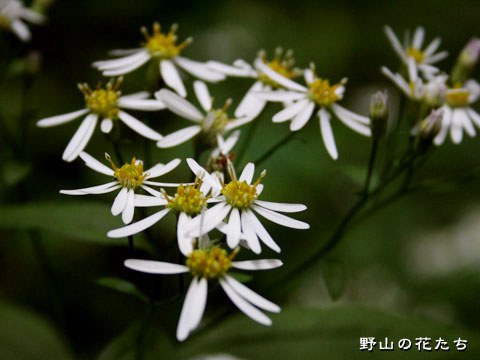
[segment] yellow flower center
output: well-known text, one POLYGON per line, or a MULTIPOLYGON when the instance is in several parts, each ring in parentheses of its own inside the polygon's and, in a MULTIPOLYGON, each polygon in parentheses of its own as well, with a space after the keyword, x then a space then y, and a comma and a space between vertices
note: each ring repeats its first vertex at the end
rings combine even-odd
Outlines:
POLYGON ((79 90, 84 94, 86 105, 91 111, 105 118, 116 119, 119 111, 118 104, 118 99, 122 93, 118 89, 123 79, 119 77, 116 81, 112 80, 108 82, 105 89, 101 88, 100 81, 95 90, 91 89, 88 84, 78 84, 79 90))
POLYGON ((425 59, 425 55, 424 52, 411 46, 406 50, 406 53, 407 57, 412 57, 415 61, 418 64, 422 63, 425 59))
POLYGON ((130 189, 134 189, 142 184, 144 179, 148 174, 143 174, 143 165, 140 161, 137 165, 136 163, 136 159, 137 158, 133 157, 131 163, 126 163, 118 169, 115 165, 108 154, 105 154, 106 159, 109 161, 114 171, 114 176, 115 178, 121 186, 130 189))
POLYGON ((310 99, 314 101, 321 106, 328 106, 332 104, 337 101, 342 99, 343 95, 336 93, 337 89, 344 84, 344 81, 334 85, 330 85, 329 80, 320 78, 316 78, 313 82, 307 84, 309 88, 308 94, 310 99))
POLYGON ((265 175, 266 174, 265 169, 261 174, 257 180, 253 185, 249 185, 246 181, 239 181, 235 179, 231 162, 229 162, 229 167, 230 175, 232 179, 227 185, 223 184, 222 194, 225 196, 227 203, 236 208, 241 209, 246 209, 251 206, 258 197, 256 189, 265 175))
POLYGON ((232 261, 237 252, 235 251, 228 255, 227 251, 217 247, 205 250, 196 249, 189 255, 186 261, 186 265, 189 267, 191 272, 194 277, 200 277, 208 279, 214 279, 223 277, 232 266, 232 261))
POLYGON ((147 49, 152 56, 161 59, 170 59, 174 57, 179 55, 184 48, 192 41, 191 38, 185 40, 185 41, 178 45, 176 43, 178 39, 176 33, 178 27, 176 24, 172 25, 169 32, 165 34, 161 33, 161 27, 159 23, 154 23, 153 28, 153 32, 151 36, 149 34, 146 28, 144 26, 141 30, 144 36, 145 36, 146 42, 141 44, 143 46, 147 49))
MULTIPOLYGON (((283 57, 283 52, 281 49, 277 49, 273 60, 269 62, 267 61, 265 52, 260 53, 260 56, 265 64, 270 68, 281 75, 287 78, 291 79, 297 77, 299 74, 298 70, 293 68, 294 64, 293 54, 292 51, 287 51, 283 57)), ((275 88, 281 87, 282 86, 263 73, 259 73, 259 80, 263 82, 265 85, 269 85, 275 88)))
POLYGON ((176 194, 173 198, 169 197, 162 188, 162 193, 163 193, 168 202, 166 206, 167 208, 171 208, 176 214, 182 212, 192 217, 201 213, 205 206, 207 199, 211 196, 206 196, 199 190, 202 185, 202 181, 197 177, 193 185, 182 185, 178 186, 176 194))
POLYGON ((446 103, 452 107, 464 107, 468 105, 469 103, 469 99, 470 93, 467 89, 463 88, 461 83, 456 83, 453 87, 448 90, 446 96, 446 103))

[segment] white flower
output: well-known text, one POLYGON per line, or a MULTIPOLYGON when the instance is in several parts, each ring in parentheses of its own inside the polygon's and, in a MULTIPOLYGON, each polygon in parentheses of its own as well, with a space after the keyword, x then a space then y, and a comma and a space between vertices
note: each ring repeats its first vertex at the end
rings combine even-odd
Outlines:
POLYGON ((25 42, 31 41, 31 33, 24 21, 27 21, 34 24, 43 24, 46 18, 42 15, 25 7, 21 1, 17 0, 0 0, 0 27, 4 27, 10 30, 20 39, 25 42))
POLYGON ((87 84, 79 84, 79 89, 84 93, 86 105, 85 109, 80 110, 65 114, 42 119, 37 122, 37 126, 42 127, 49 127, 67 123, 87 114, 81 124, 68 144, 62 156, 63 160, 70 162, 76 159, 79 154, 85 149, 95 129, 98 120, 102 119, 100 126, 102 132, 108 133, 113 129, 114 121, 119 120, 139 134, 149 139, 157 141, 163 136, 140 121, 121 109, 128 109, 148 111, 155 111, 164 109, 165 105, 158 100, 148 100, 148 92, 143 92, 122 96, 118 88, 123 78, 119 78, 114 84, 113 80, 109 81, 105 89, 99 87, 93 91, 87 84))
POLYGON ((480 93, 480 84, 474 80, 467 80, 463 87, 457 87, 451 88, 447 91, 445 104, 441 107, 444 112, 440 133, 435 137, 434 142, 437 146, 443 144, 448 132, 450 132, 450 137, 455 144, 459 144, 462 140, 464 131, 473 138, 476 134, 474 124, 480 129, 480 116, 470 105, 478 100, 480 93))
POLYGON ((316 76, 314 69, 312 64, 311 68, 304 71, 306 87, 282 76, 266 66, 261 67, 264 72, 271 78, 286 88, 288 91, 262 92, 258 92, 259 96, 270 101, 291 101, 292 103, 276 114, 271 120, 276 123, 291 120, 290 127, 290 131, 297 131, 304 127, 311 117, 316 108, 320 108, 317 112, 320 120, 320 127, 323 140, 328 152, 333 159, 338 159, 338 154, 330 122, 332 113, 349 128, 365 136, 371 136, 370 119, 350 111, 335 103, 342 99, 345 91, 346 78, 336 85, 330 85, 329 80, 323 79, 316 76))
POLYGON ((437 36, 423 51, 422 48, 425 32, 423 27, 417 27, 411 40, 407 34, 405 37, 405 43, 402 45, 392 30, 389 26, 385 26, 384 30, 394 50, 407 67, 409 58, 413 60, 415 64, 426 78, 439 71, 433 64, 447 57, 449 52, 443 51, 435 53, 440 45, 441 41, 437 36))
POLYGON ((271 221, 284 226, 297 229, 309 229, 309 224, 283 215, 277 212, 285 212, 290 213, 304 211, 307 206, 300 204, 279 203, 257 200, 262 190, 260 182, 266 173, 265 169, 256 182, 252 184, 255 167, 253 163, 248 163, 243 170, 241 176, 237 179, 231 162, 228 163, 231 179, 230 183, 224 183, 223 178, 210 175, 193 159, 187 159, 188 164, 194 173, 198 174, 203 173, 205 182, 212 187, 212 192, 219 194, 211 198, 211 202, 216 202, 216 205, 194 218, 186 225, 185 232, 194 237, 198 237, 209 232, 216 227, 227 235, 227 245, 232 249, 237 247, 243 238, 246 242, 246 246, 258 255, 261 251, 259 239, 267 246, 276 252, 280 252, 280 248, 275 242, 255 215, 254 211, 271 221), (229 217, 227 226, 222 222, 227 216, 229 217))
POLYGON ((183 97, 186 97, 186 90, 176 67, 179 67, 196 77, 209 82, 217 82, 225 79, 225 75, 210 69, 203 63, 191 60, 180 56, 180 54, 186 46, 192 42, 192 37, 177 45, 177 38, 176 31, 178 27, 175 23, 167 34, 160 33, 160 24, 156 23, 153 26, 153 33, 151 37, 144 26, 141 30, 146 39, 141 48, 125 50, 116 50, 112 51, 113 54, 124 55, 128 55, 117 59, 97 61, 92 64, 106 76, 116 76, 125 74, 135 70, 143 65, 151 59, 158 61, 161 75, 165 83, 183 97))
POLYGON ((81 152, 80 156, 85 162, 87 166, 96 171, 103 174, 114 177, 114 181, 105 184, 92 187, 73 190, 61 190, 60 193, 70 195, 102 194, 121 189, 115 199, 111 209, 112 215, 116 216, 122 213, 122 220, 126 225, 132 221, 135 207, 143 206, 137 199, 135 191, 139 187, 154 195, 158 195, 158 192, 146 185, 159 186, 178 186, 178 184, 161 183, 149 181, 150 179, 158 177, 171 171, 179 165, 181 159, 176 159, 172 160, 166 164, 158 163, 148 170, 144 171, 142 162, 133 158, 131 163, 126 163, 118 169, 106 153, 106 158, 110 161, 112 168, 109 168, 85 152, 81 152))
POLYGON ((193 277, 185 297, 176 332, 176 336, 179 341, 184 341, 200 324, 206 304, 209 280, 218 280, 222 288, 233 303, 246 315, 260 324, 269 326, 273 322, 261 310, 277 313, 281 310, 279 306, 259 295, 227 273, 231 268, 245 270, 265 270, 277 268, 282 265, 282 261, 275 259, 267 259, 244 261, 233 261, 236 251, 230 254, 218 247, 195 249, 189 254, 185 265, 157 261, 134 259, 127 259, 124 264, 127 268, 151 274, 180 274, 190 272, 193 277))
POLYGON ((185 232, 185 227, 192 217, 201 213, 208 203, 212 201, 211 196, 207 195, 212 187, 205 183, 200 179, 205 175, 201 174, 196 177, 194 184, 179 184, 175 195, 171 197, 162 189, 162 193, 149 191, 153 196, 135 195, 135 206, 142 207, 165 206, 163 209, 137 222, 124 227, 112 230, 107 233, 107 236, 113 238, 121 238, 136 234, 152 226, 159 221, 166 215, 171 212, 177 214, 177 241, 180 252, 185 256, 191 253, 193 249, 194 238, 185 232))
POLYGON ((205 83, 198 80, 194 82, 194 88, 196 96, 202 108, 203 112, 199 110, 189 102, 168 89, 162 89, 155 93, 156 98, 166 105, 168 109, 180 116, 197 124, 190 126, 167 135, 157 142, 157 146, 161 148, 169 148, 184 143, 200 133, 202 137, 201 141, 209 147, 213 147, 217 146, 217 134, 223 134, 231 130, 250 122, 252 118, 246 117, 235 119, 230 119, 226 112, 231 103, 231 99, 228 100, 222 109, 213 109, 213 100, 205 83))
POLYGON ((294 63, 293 54, 291 50, 287 51, 282 59, 283 51, 281 48, 277 48, 272 62, 267 60, 265 51, 261 50, 253 63, 253 67, 245 61, 239 59, 234 62, 232 66, 215 61, 208 61, 207 64, 210 68, 226 75, 236 77, 247 77, 255 79, 255 81, 235 110, 235 116, 240 117, 247 116, 253 119, 259 115, 265 107, 267 102, 266 100, 258 97, 255 92, 260 91, 270 91, 273 89, 282 88, 282 85, 269 77, 262 69, 263 66, 267 66, 286 77, 291 79, 301 74, 301 71, 293 67, 294 63))

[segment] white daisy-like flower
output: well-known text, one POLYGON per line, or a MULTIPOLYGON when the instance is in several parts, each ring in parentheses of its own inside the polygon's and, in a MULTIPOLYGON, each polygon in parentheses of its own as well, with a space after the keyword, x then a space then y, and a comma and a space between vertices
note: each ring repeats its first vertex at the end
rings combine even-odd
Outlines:
POLYGON ((50 127, 66 123, 74 120, 84 115, 87 115, 84 119, 65 149, 62 156, 63 160, 70 162, 76 159, 81 152, 85 149, 95 129, 97 122, 101 119, 100 127, 102 132, 109 133, 112 129, 116 120, 120 120, 131 129, 141 135, 149 139, 159 141, 163 136, 121 109, 127 109, 147 111, 155 111, 164 109, 165 105, 161 101, 152 99, 145 99, 150 95, 146 92, 143 92, 122 96, 118 89, 123 78, 119 78, 114 83, 113 79, 108 82, 105 89, 98 86, 94 91, 86 84, 78 84, 79 88, 85 97, 86 108, 66 114, 45 118, 38 121, 36 126, 43 127, 50 127))
POLYGON ((171 26, 170 30, 167 34, 163 34, 159 23, 153 24, 153 32, 151 37, 144 26, 141 30, 147 42, 141 44, 141 48, 122 50, 116 50, 112 51, 113 54, 126 55, 117 59, 97 61, 92 64, 106 76, 116 76, 125 74, 135 70, 151 60, 155 60, 159 62, 160 74, 165 83, 183 97, 185 97, 187 93, 177 67, 181 68, 195 77, 210 82, 217 82, 225 79, 225 75, 208 68, 206 64, 188 59, 180 56, 185 47, 192 42, 192 38, 187 39, 181 43, 177 44, 178 39, 176 33, 178 26, 175 24, 171 26))
POLYGON ((258 199, 262 189, 260 183, 266 173, 265 169, 252 185, 255 167, 253 163, 248 163, 237 180, 232 163, 229 160, 228 164, 231 181, 227 183, 223 181, 222 177, 215 177, 209 174, 194 160, 190 158, 186 161, 195 174, 204 174, 204 181, 212 187, 212 192, 218 194, 211 197, 211 202, 216 202, 216 205, 194 218, 186 225, 185 232, 194 237, 202 236, 217 227, 227 235, 227 245, 234 250, 239 244, 241 239, 245 241, 248 248, 258 255, 261 251, 260 239, 266 246, 277 252, 282 251, 258 219, 254 212, 277 224, 296 229, 309 229, 309 224, 286 216, 278 212, 294 213, 305 210, 306 206, 302 204, 281 203, 264 201, 258 199), (226 225, 222 222, 228 217, 228 221, 226 225))
POLYGON ((22 41, 27 42, 31 40, 31 33, 24 21, 39 25, 44 23, 46 19, 45 16, 25 7, 21 1, 17 0, 0 0, 0 28, 5 28, 11 31, 22 41))
POLYGON ((394 50, 407 67, 409 59, 413 59, 415 65, 422 73, 427 78, 439 71, 437 70, 439 69, 432 65, 442 60, 448 56, 448 52, 444 51, 436 52, 441 42, 440 38, 435 38, 423 51, 422 49, 425 33, 424 27, 417 27, 411 40, 407 32, 403 46, 393 31, 389 26, 385 26, 384 30, 394 50))
POLYGON ((230 255, 226 250, 217 247, 194 249, 188 256, 185 265, 157 261, 134 259, 129 259, 124 262, 126 267, 134 270, 152 274, 175 274, 190 273, 193 277, 186 294, 178 322, 176 334, 178 341, 184 341, 200 324, 206 306, 209 281, 218 281, 223 290, 240 311, 258 323, 269 326, 273 321, 260 310, 276 313, 281 311, 279 306, 261 296, 228 274, 231 269, 250 270, 268 270, 282 266, 282 261, 275 259, 268 259, 237 261, 232 261, 238 250, 233 251, 230 255))
POLYGON ((116 216, 121 213, 123 222, 127 224, 132 221, 135 207, 142 206, 135 193, 136 189, 141 188, 147 192, 154 195, 159 195, 158 191, 151 188, 147 185, 156 186, 177 186, 180 184, 160 183, 149 180, 163 175, 171 171, 179 165, 182 160, 178 159, 172 160, 166 164, 159 163, 144 172, 142 162, 133 158, 130 163, 126 163, 119 168, 116 167, 108 154, 106 154, 106 158, 110 162, 112 169, 106 166, 85 152, 81 152, 80 156, 85 162, 87 166, 96 171, 105 175, 114 177, 114 181, 104 184, 92 187, 73 190, 61 190, 60 193, 70 195, 102 194, 121 189, 115 199, 111 208, 112 215, 116 216))
POLYGON ((441 108, 443 109, 443 117, 440 133, 435 137, 434 142, 437 145, 442 145, 449 131, 453 143, 458 144, 462 141, 464 131, 471 137, 476 136, 476 131, 474 125, 480 129, 480 116, 470 105, 477 101, 480 95, 480 84, 476 81, 472 79, 465 82, 464 86, 455 86, 447 91, 445 103, 441 108))
POLYGON ((239 138, 240 134, 240 130, 235 130, 229 137, 225 139, 219 134, 217 134, 217 147, 211 152, 207 162, 207 170, 214 172, 223 173, 227 172, 228 161, 233 159, 234 154, 230 152, 237 142, 239 138))
POLYGON ((169 196, 162 188, 162 192, 150 193, 155 196, 135 195, 135 206, 140 207, 145 207, 164 206, 163 209, 139 221, 121 228, 115 229, 108 232, 107 236, 111 238, 118 238, 127 237, 139 233, 152 226, 159 221, 166 215, 172 212, 177 215, 177 240, 179 249, 182 254, 186 256, 193 251, 194 238, 185 232, 185 226, 193 217, 200 214, 205 208, 207 204, 212 201, 211 195, 207 195, 210 191, 211 187, 202 181, 204 174, 198 174, 193 184, 179 184, 175 196, 169 196))
POLYGON ((334 159, 338 159, 338 154, 330 122, 332 113, 342 122, 348 127, 360 134, 367 136, 371 136, 370 122, 369 118, 352 112, 337 104, 337 101, 341 100, 345 91, 346 78, 336 85, 330 85, 329 80, 317 77, 312 63, 310 70, 309 68, 304 71, 304 76, 307 87, 301 85, 277 73, 265 65, 260 68, 271 78, 286 88, 287 90, 281 90, 273 92, 257 92, 258 96, 270 101, 278 101, 280 102, 291 101, 292 103, 276 114, 271 120, 276 123, 291 120, 290 127, 290 131, 297 131, 303 128, 316 110, 320 121, 321 134, 328 153, 334 159))
POLYGON ((234 77, 246 77, 255 79, 255 81, 235 110, 235 116, 239 117, 246 116, 256 118, 262 111, 265 107, 267 102, 266 100, 257 96, 255 92, 260 91, 270 91, 273 89, 284 88, 281 84, 277 82, 267 75, 262 69, 263 66, 267 66, 276 72, 289 79, 295 78, 301 74, 300 69, 294 68, 293 50, 288 50, 283 57, 283 52, 282 48, 277 48, 273 60, 268 61, 264 50, 259 51, 257 58, 253 61, 253 67, 243 60, 236 60, 233 64, 233 66, 221 63, 217 61, 208 61, 207 65, 211 68, 226 75, 234 77))
POLYGON ((441 104, 444 102, 447 90, 447 84, 448 76, 443 74, 429 77, 428 81, 424 81, 418 74, 418 70, 413 59, 409 57, 407 66, 408 72, 408 82, 400 73, 392 73, 388 68, 384 66, 381 68, 381 72, 387 77, 410 99, 416 101, 424 101, 433 106, 441 104))
POLYGON ((230 119, 227 114, 227 110, 231 104, 231 99, 228 99, 223 108, 217 109, 213 109, 213 100, 205 83, 198 80, 194 82, 194 88, 196 96, 202 108, 203 112, 199 110, 189 102, 168 89, 162 89, 155 93, 155 97, 167 106, 168 109, 180 116, 197 124, 190 126, 167 135, 157 142, 157 146, 161 148, 167 148, 175 146, 185 142, 198 135, 201 135, 201 143, 211 147, 217 147, 217 134, 222 135, 231 130, 241 126, 254 119, 246 117, 230 119))

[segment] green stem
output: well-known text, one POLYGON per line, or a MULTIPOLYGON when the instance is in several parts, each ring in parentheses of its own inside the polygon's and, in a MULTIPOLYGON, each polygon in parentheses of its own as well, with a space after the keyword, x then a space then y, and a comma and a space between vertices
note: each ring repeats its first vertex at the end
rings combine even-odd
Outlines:
POLYGON ((364 187, 364 194, 368 194, 370 186, 372 176, 375 163, 378 146, 378 139, 377 137, 373 137, 372 148, 369 159, 367 174, 364 187))
POLYGON ((259 126, 259 122, 258 119, 254 121, 253 121, 248 130, 245 141, 244 141, 240 150, 238 153, 238 155, 235 160, 235 165, 238 167, 241 163, 244 157, 246 152, 249 147, 256 132, 259 126))
POLYGON ((286 144, 293 139, 293 137, 294 133, 289 131, 289 133, 281 140, 274 145, 261 156, 254 161, 255 165, 258 166, 265 161, 272 155, 276 152, 276 150, 280 148, 284 145, 286 144))
POLYGON ((121 153, 117 142, 112 141, 113 148, 116 156, 119 163, 119 166, 122 166, 124 163, 123 157, 121 153))

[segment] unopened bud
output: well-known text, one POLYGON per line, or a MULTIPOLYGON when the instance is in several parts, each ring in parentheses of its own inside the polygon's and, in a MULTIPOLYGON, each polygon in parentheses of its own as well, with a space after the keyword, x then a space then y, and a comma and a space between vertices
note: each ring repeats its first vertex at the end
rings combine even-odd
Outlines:
POLYGON ((446 84, 447 76, 441 75, 436 77, 427 84, 425 85, 424 92, 424 99, 427 104, 432 107, 438 107, 444 104, 448 88, 446 84))
POLYGON ((388 95, 386 91, 379 91, 373 95, 372 94, 370 105, 370 112, 371 128, 373 137, 379 138, 385 134, 387 125, 388 115, 388 95))
POLYGON ((432 110, 430 114, 423 120, 412 129, 411 135, 416 135, 416 139, 414 144, 414 148, 417 153, 425 153, 432 145, 434 139, 439 133, 441 129, 444 110, 441 108, 439 109, 432 110))
POLYGON ((460 53, 458 57, 457 61, 452 71, 451 78, 452 83, 454 84, 458 83, 462 84, 466 81, 474 67, 477 63, 479 59, 480 53, 480 39, 475 37, 469 41, 460 53))

